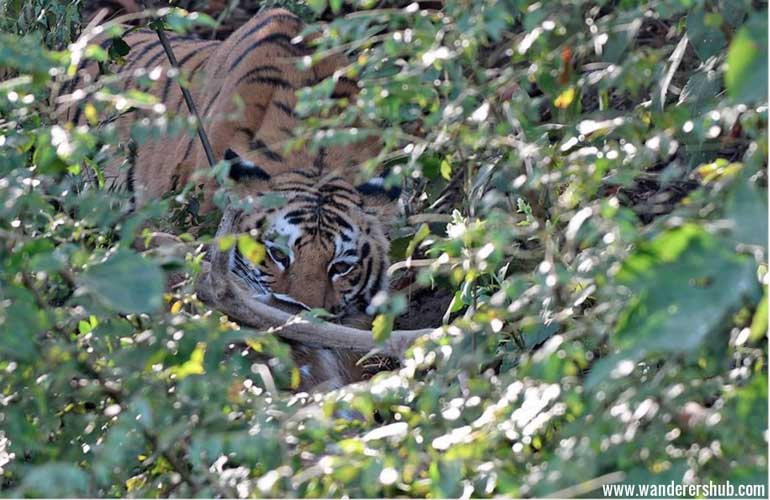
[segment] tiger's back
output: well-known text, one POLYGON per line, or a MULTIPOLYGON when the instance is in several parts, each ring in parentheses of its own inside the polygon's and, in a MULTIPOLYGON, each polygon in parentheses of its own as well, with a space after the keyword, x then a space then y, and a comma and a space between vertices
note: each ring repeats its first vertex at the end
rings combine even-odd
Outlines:
MULTIPOLYGON (((226 149, 231 148, 272 175, 295 170, 313 168, 325 172, 342 169, 348 174, 373 151, 372 140, 366 146, 326 148, 318 152, 305 148, 285 155, 283 146, 293 138, 292 131, 297 121, 295 113, 296 90, 320 82, 346 63, 344 56, 332 56, 303 71, 297 68, 298 59, 311 53, 308 47, 297 39, 303 28, 302 21, 288 10, 273 9, 256 16, 221 42, 174 35, 167 36, 184 76, 217 160, 222 158, 226 149)), ((134 191, 137 204, 160 197, 185 185, 197 170, 209 165, 198 137, 183 134, 151 139, 137 148, 128 168, 121 168, 118 162, 108 167, 105 177, 116 186, 134 191)), ((125 89, 136 87, 140 76, 150 75, 152 83, 146 91, 155 96, 172 116, 188 116, 187 107, 157 33, 148 29, 127 34, 124 39, 131 49, 123 66, 118 69, 119 87, 125 89)), ((115 123, 121 142, 127 144, 133 124, 149 118, 149 112, 133 111, 118 118, 115 123)), ((73 90, 87 79, 98 79, 98 66, 94 63, 84 67, 65 90, 73 90)), ((340 76, 334 91, 335 97, 353 97, 358 90, 354 81, 340 76)), ((76 123, 84 122, 82 103, 67 107, 64 112, 67 120, 76 123)), ((213 180, 203 190, 207 194, 214 190, 213 180)))

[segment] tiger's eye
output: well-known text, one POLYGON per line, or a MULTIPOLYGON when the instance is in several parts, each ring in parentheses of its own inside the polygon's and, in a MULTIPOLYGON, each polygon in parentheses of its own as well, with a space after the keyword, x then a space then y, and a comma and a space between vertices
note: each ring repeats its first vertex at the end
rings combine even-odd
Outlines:
POLYGON ((353 265, 349 263, 345 262, 338 262, 333 264, 329 271, 331 276, 338 276, 343 275, 347 273, 352 269, 353 265))
POLYGON ((280 265, 285 269, 289 268, 290 263, 290 259, 288 255, 283 251, 279 248, 275 247, 268 247, 268 252, 270 256, 274 262, 280 265))

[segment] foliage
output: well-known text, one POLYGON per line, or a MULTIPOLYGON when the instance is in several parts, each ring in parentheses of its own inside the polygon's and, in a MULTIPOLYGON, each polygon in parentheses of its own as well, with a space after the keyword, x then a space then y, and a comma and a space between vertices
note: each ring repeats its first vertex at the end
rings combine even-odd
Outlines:
MULTIPOLYGON (((124 195, 92 187, 89 178, 114 150, 114 132, 97 121, 130 105, 153 109, 153 98, 138 91, 122 96, 105 92, 85 109, 92 126, 77 128, 58 122, 47 96, 73 75, 80 57, 106 58, 111 55, 78 43, 55 50, 72 32, 63 24, 41 38, 8 23, 16 3, 4 3, 4 33, 0 34, 0 63, 20 75, 0 83, 0 423, 0 488, 12 496, 390 496, 599 495, 604 483, 725 482, 767 484, 767 93, 767 34, 767 8, 744 0, 587 1, 447 0, 440 11, 409 7, 369 9, 373 1, 317 30, 317 54, 346 49, 352 58, 345 75, 360 80, 361 92, 355 103, 338 103, 329 80, 299 93, 305 139, 319 142, 352 141, 374 133, 383 139, 383 153, 368 166, 390 165, 389 181, 406 183, 412 213, 453 210, 450 223, 399 224, 393 251, 396 261, 412 255, 431 261, 417 276, 422 286, 449 287, 456 293, 445 316, 448 325, 412 346, 401 369, 348 388, 307 397, 290 394, 298 378, 284 345, 267 333, 244 330, 199 303, 187 286, 164 295, 162 272, 199 270, 201 255, 193 251, 184 258, 130 249, 138 230, 147 220, 168 224, 168 212, 189 221, 192 190, 129 213, 124 195)), ((394 294, 380 305, 377 336, 384 339, 406 300, 394 294)), ((149 126, 180 134, 184 124, 160 115, 149 126)), ((174 10, 168 24, 184 30, 196 19, 174 10)), ((328 2, 307 2, 320 13, 328 2)))
POLYGON ((56 0, 5 0, 0 5, 0 32, 9 33, 20 36, 27 35, 40 37, 47 47, 63 50, 75 36, 81 20, 80 11, 82 0, 63 2, 56 0))

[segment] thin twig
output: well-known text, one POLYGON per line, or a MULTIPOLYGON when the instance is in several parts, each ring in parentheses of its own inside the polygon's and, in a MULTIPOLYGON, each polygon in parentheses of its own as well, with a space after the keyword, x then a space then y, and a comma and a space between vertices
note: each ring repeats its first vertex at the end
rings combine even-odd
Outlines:
MULTIPOLYGON (((210 166, 212 167, 217 163, 214 157, 213 151, 199 114, 189 91, 180 81, 179 85, 183 96, 191 115, 195 117, 197 125, 197 132, 210 166)), ((179 65, 164 30, 159 25, 155 30, 167 56, 170 62, 172 67, 180 71, 179 65)))

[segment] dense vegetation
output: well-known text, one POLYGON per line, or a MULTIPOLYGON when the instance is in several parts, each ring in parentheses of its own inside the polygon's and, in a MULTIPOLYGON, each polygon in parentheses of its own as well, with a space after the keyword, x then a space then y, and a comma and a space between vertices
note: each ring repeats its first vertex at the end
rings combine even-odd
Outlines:
MULTIPOLYGON (((298 378, 285 345, 271 335, 240 328, 192 296, 192 282, 164 294, 164 273, 199 270, 203 245, 183 255, 131 250, 137 229, 146 221, 181 231, 196 219, 193 189, 129 213, 122 195, 93 187, 116 139, 105 118, 130 107, 154 110, 158 119, 134 128, 134 140, 142 141, 151 133, 188 133, 190 126, 138 90, 119 95, 98 87, 81 96, 90 126, 78 128, 59 122, 49 95, 72 77, 82 58, 119 61, 127 48, 116 42, 106 51, 79 36, 88 20, 77 1, 0 2, 0 304, 0 492, 13 496, 485 496, 599 495, 607 483, 767 483, 767 153, 767 4, 745 0, 448 1, 423 5, 369 0, 282 2, 310 20, 332 20, 307 29, 318 32, 317 54, 342 49, 351 55, 346 75, 362 82, 356 103, 333 100, 331 80, 300 92, 301 137, 321 143, 378 134, 386 146, 370 166, 391 165, 390 182, 404 185, 407 217, 393 232, 393 262, 411 257, 422 265, 395 273, 424 299, 449 288, 454 295, 442 313, 446 327, 415 343, 398 369, 337 391, 301 398, 290 393, 298 378)), ((396 290, 378 309, 377 334, 381 337, 420 301, 396 290)), ((211 31, 212 18, 177 10, 163 13, 169 29, 211 31)), ((184 236, 205 244, 207 235, 184 236)), ((133 20, 147 25, 154 13, 133 20)))

